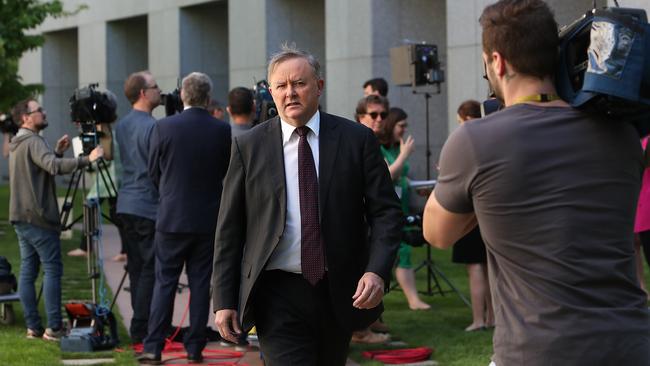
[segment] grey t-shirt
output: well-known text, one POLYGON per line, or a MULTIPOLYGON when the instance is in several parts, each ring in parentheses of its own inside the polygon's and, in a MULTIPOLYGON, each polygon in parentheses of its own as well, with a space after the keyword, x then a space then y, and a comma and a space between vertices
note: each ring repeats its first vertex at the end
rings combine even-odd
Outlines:
POLYGON ((489 277, 493 295, 496 324, 493 359, 498 366, 521 365, 650 365, 650 326, 645 296, 636 281, 633 242, 633 225, 642 172, 641 150, 638 136, 630 125, 592 118, 572 108, 548 107, 520 104, 478 120, 467 122, 452 133, 442 150, 438 183, 434 194, 443 208, 456 213, 475 212, 488 252, 489 277))

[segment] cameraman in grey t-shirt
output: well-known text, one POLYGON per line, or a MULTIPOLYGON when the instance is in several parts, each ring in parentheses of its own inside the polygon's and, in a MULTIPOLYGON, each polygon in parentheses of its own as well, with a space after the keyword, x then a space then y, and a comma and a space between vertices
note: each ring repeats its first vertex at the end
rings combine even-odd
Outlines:
POLYGON ((516 365, 650 365, 650 329, 645 295, 638 286, 635 270, 632 230, 642 171, 642 154, 637 134, 631 124, 604 120, 571 108, 557 97, 553 83, 558 43, 557 26, 547 5, 542 0, 502 1, 485 8, 480 19, 483 30, 483 58, 489 83, 506 108, 483 119, 467 122, 452 133, 442 150, 438 183, 425 208, 424 233, 428 242, 439 248, 449 247, 478 223, 487 248, 496 324, 493 361, 497 366, 516 365))

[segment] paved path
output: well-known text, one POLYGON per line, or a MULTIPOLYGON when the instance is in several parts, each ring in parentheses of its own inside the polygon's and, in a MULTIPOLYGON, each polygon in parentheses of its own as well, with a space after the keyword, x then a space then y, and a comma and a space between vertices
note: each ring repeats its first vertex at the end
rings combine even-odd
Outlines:
MULTIPOLYGON (((102 229, 103 233, 102 237, 104 262, 104 271, 107 282, 114 294, 116 293, 120 282, 125 272, 124 268, 125 262, 115 262, 111 259, 120 252, 121 243, 117 229, 114 225, 103 225, 102 229)), ((213 342, 208 344, 204 353, 205 363, 225 362, 229 361, 236 362, 241 365, 256 366, 263 366, 259 353, 255 347, 251 347, 240 359, 208 359, 210 355, 215 354, 221 350, 233 351, 233 348, 222 347, 217 343, 213 342)), ((130 303, 130 293, 122 289, 117 298, 114 311, 121 314, 125 326, 128 331, 133 313, 130 303)), ((176 326, 181 323, 183 315, 188 303, 189 293, 189 289, 185 288, 180 293, 176 293, 174 305, 173 320, 172 324, 176 326)), ((164 356, 164 359, 169 359, 165 363, 166 365, 175 364, 185 364, 187 361, 183 359, 170 359, 172 356, 164 356)), ((187 279, 184 272, 180 279, 180 283, 187 284, 187 279)), ((214 314, 211 312, 208 324, 210 327, 214 322, 214 314)), ((354 366, 358 364, 349 359, 346 366, 354 366)), ((184 326, 189 326, 189 315, 181 325, 184 326)), ((129 287, 128 275, 125 279, 123 287, 129 287)))
MULTIPOLYGON (((120 252, 121 244, 118 232, 114 225, 102 225, 103 233, 102 237, 104 260, 104 270, 107 282, 114 294, 116 293, 120 282, 125 272, 124 268, 125 262, 115 262, 110 259, 120 252)), ((118 295, 114 310, 121 314, 126 329, 128 330, 133 315, 130 303, 130 292, 124 291, 124 287, 129 287, 128 275, 125 279, 122 291, 118 295)), ((188 303, 189 293, 189 289, 185 288, 181 292, 176 294, 174 305, 173 320, 172 324, 176 326, 180 324, 184 313, 188 303)), ((244 357, 239 360, 239 364, 245 364, 251 366, 260 366, 264 364, 260 361, 260 356, 256 349, 251 349, 244 354, 244 357)), ((237 359, 227 359, 219 360, 207 358, 211 355, 212 350, 227 350, 232 351, 232 348, 224 348, 213 342, 207 345, 204 355, 206 363, 233 361, 237 361, 237 359)), ((164 364, 187 363, 184 359, 170 360, 164 364)), ((179 283, 187 284, 187 278, 183 272, 179 283)), ((208 326, 214 323, 214 316, 211 311, 208 326)), ((189 326, 189 313, 182 325, 183 326, 189 326)))

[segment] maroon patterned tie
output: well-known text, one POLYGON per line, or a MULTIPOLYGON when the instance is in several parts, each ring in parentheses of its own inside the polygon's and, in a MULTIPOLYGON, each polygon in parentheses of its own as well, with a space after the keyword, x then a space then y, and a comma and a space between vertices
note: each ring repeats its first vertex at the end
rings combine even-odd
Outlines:
POLYGON ((315 285, 323 278, 325 271, 325 263, 319 218, 318 181, 313 157, 311 149, 307 140, 307 136, 310 130, 309 127, 303 126, 295 129, 300 137, 298 151, 298 165, 301 223, 301 268, 303 276, 311 285, 315 285))

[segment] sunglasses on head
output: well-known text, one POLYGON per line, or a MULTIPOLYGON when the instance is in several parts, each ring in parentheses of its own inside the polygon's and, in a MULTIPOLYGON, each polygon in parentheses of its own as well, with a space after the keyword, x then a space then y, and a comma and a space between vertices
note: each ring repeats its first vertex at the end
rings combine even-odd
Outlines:
POLYGON ((382 118, 380 119, 385 119, 388 115, 388 113, 386 112, 370 112, 365 114, 368 115, 373 119, 376 119, 378 116, 382 118))

